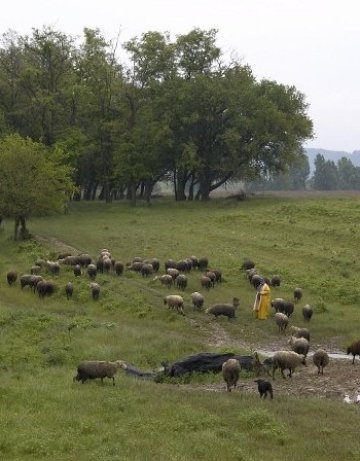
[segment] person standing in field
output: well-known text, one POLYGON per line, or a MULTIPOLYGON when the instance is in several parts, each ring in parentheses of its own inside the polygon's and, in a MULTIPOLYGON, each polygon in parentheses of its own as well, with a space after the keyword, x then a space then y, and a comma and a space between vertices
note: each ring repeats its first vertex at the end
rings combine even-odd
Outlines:
POLYGON ((270 307, 270 286, 266 283, 264 279, 260 279, 257 289, 253 310, 255 314, 255 318, 262 320, 267 319, 269 315, 270 307))

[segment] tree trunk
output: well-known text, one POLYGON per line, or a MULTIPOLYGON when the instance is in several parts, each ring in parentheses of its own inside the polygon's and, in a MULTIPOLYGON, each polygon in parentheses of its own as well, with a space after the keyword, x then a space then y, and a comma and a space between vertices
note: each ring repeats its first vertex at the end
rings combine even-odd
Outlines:
POLYGON ((15 220, 14 239, 16 240, 20 239, 21 240, 25 240, 29 238, 30 238, 30 234, 26 226, 26 218, 23 216, 19 216, 15 218, 15 220))
POLYGON ((149 178, 146 178, 144 186, 145 186, 144 191, 144 197, 147 204, 150 205, 151 203, 151 196, 154 185, 153 181, 149 178))
POLYGON ((135 207, 136 205, 136 195, 137 185, 135 181, 134 180, 130 182, 129 186, 130 192, 130 202, 131 206, 135 207))

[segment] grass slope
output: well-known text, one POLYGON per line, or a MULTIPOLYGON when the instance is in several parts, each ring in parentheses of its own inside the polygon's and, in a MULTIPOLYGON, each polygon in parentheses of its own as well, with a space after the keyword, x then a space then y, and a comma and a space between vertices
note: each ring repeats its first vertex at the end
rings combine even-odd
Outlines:
MULTIPOLYGON (((31 220, 30 230, 41 237, 42 244, 34 242, 16 243, 10 239, 11 223, 6 223, 0 234, 0 394, 1 420, 0 459, 9 460, 220 460, 358 460, 360 455, 358 432, 359 409, 333 400, 282 396, 276 393, 274 401, 260 401, 257 394, 238 389, 234 393, 218 392, 221 376, 198 376, 173 384, 136 381, 119 372, 114 387, 108 382, 103 386, 98 382, 72 383, 77 363, 83 359, 124 359, 144 369, 155 369, 163 359, 173 360, 203 350, 249 352, 242 344, 264 345, 280 341, 272 319, 256 323, 251 314, 254 293, 238 268, 246 256, 253 259, 263 275, 281 274, 282 286, 272 290, 272 295, 291 298, 294 286, 302 286, 305 300, 316 308, 310 327, 314 342, 342 349, 350 341, 359 337, 358 301, 360 296, 359 263, 356 253, 359 246, 358 218, 360 199, 340 197, 298 200, 262 197, 243 202, 220 200, 205 204, 161 201, 150 207, 131 209, 125 204, 73 203, 69 215, 31 220), (240 298, 241 304, 236 321, 212 321, 202 312, 194 312, 190 305, 190 292, 200 289, 198 272, 190 273, 188 289, 184 292, 186 317, 179 316, 164 307, 162 299, 169 290, 128 271, 123 277, 99 275, 97 280, 103 289, 97 303, 90 298, 87 276, 75 280, 70 269, 64 268, 55 280, 59 290, 50 298, 40 300, 29 290, 5 284, 5 273, 12 267, 25 274, 38 257, 50 257, 62 248, 61 242, 96 256, 101 248, 108 247, 116 259, 126 262, 136 256, 180 259, 192 254, 209 256, 211 266, 223 270, 225 282, 205 294, 206 304, 240 298), (67 302, 63 289, 69 279, 75 284, 74 298, 67 302), (212 384, 214 392, 206 391, 212 384)), ((298 306, 291 322, 304 325, 298 306)), ((244 373, 241 380, 247 382, 255 378, 244 373)))

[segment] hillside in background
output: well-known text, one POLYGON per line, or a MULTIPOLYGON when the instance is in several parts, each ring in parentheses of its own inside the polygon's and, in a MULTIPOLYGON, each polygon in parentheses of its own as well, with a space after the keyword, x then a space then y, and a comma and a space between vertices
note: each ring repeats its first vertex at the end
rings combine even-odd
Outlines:
POLYGON ((334 161, 335 163, 343 157, 349 158, 355 166, 360 166, 360 150, 356 150, 351 153, 344 151, 335 151, 319 148, 305 148, 305 151, 308 156, 310 165, 311 174, 313 173, 315 168, 314 165, 315 158, 317 154, 323 155, 326 160, 334 161))

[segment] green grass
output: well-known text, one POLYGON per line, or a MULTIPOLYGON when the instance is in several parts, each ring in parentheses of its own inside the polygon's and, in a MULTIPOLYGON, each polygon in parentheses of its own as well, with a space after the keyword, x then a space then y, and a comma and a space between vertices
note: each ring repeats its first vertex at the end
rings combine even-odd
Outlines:
MULTIPOLYGON (((174 360, 199 351, 234 351, 248 354, 251 344, 264 345, 279 339, 273 320, 256 323, 251 314, 254 293, 239 268, 244 258, 252 258, 263 275, 279 274, 282 278, 282 287, 272 290, 272 296, 291 297, 294 286, 303 287, 304 298, 300 305, 308 302, 316 308, 310 325, 313 341, 322 345, 330 341, 339 349, 358 336, 358 306, 360 298, 359 225, 360 197, 347 197, 292 199, 262 197, 243 202, 220 200, 205 204, 162 201, 132 209, 125 204, 73 203, 69 215, 32 219, 29 224, 30 231, 44 238, 42 245, 33 241, 18 243, 11 240, 12 222, 6 222, 0 233, 0 409, 0 459, 9 460, 265 460, 358 460, 360 456, 358 432, 358 408, 327 399, 298 398, 276 395, 275 401, 260 401, 257 395, 238 389, 231 394, 206 390, 209 383, 217 390, 224 389, 220 375, 199 375, 180 381, 168 380, 161 384, 133 380, 119 371, 114 388, 108 381, 103 387, 98 381, 81 384, 71 382, 81 359, 124 359, 146 370, 158 367, 163 359, 174 360), (191 255, 208 256, 212 267, 222 269, 225 281, 205 295, 206 304, 240 298, 237 320, 218 319, 216 323, 190 307, 190 292, 200 289, 198 272, 190 273, 188 289, 184 292, 186 317, 166 310, 162 300, 168 289, 130 272, 121 277, 98 275, 102 291, 98 303, 91 299, 86 275, 75 281, 71 269, 62 267, 60 276, 53 278, 60 289, 51 297, 41 300, 28 290, 6 285, 5 274, 12 267, 25 274, 38 257, 50 257, 62 247, 53 238, 96 256, 101 248, 108 248, 116 259, 126 262, 136 256, 180 259, 191 255), (217 347, 209 345, 216 324, 226 333, 225 340, 217 347), (74 280, 74 298, 67 302, 63 289, 68 280, 74 280)), ((300 326, 304 325, 298 305, 291 322, 300 326)), ((254 378, 243 374, 241 380, 250 381, 254 378)))

